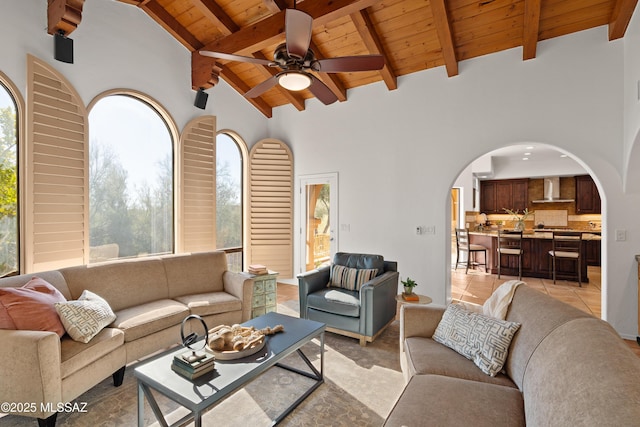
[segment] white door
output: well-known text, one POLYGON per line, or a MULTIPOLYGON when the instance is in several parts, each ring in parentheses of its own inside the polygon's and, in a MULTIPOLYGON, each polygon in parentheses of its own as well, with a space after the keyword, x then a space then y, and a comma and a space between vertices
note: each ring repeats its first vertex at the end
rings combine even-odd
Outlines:
POLYGON ((338 249, 338 236, 337 229, 338 215, 338 184, 337 173, 300 176, 299 180, 300 222, 299 246, 300 250, 299 259, 300 272, 305 272, 330 263, 338 249))

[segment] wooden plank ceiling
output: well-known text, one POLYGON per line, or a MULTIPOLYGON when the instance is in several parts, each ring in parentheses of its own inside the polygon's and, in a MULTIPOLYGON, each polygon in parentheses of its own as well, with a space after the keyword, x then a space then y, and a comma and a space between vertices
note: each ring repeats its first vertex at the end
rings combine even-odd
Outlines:
MULTIPOLYGON (((349 55, 384 54, 386 65, 381 71, 331 74, 315 73, 338 97, 339 101, 346 101, 349 89, 381 81, 392 91, 397 87, 397 77, 434 67, 444 66, 449 77, 457 76, 459 61, 522 46, 523 60, 535 58, 537 42, 602 25, 608 25, 610 41, 622 37, 632 16, 637 0, 341 0, 302 0, 296 6, 314 18, 311 48, 319 59, 349 55)), ((277 45, 284 42, 284 9, 293 7, 293 0, 119 0, 140 8, 192 52, 192 88, 209 88, 217 82, 218 75, 242 94, 275 73, 276 69, 259 65, 218 60, 199 55, 197 50, 210 50, 271 59, 277 45)), ((305 109, 305 100, 314 96, 308 91, 290 92, 277 85, 258 98, 248 100, 267 117, 271 117, 273 107, 290 104, 299 110, 305 109)))

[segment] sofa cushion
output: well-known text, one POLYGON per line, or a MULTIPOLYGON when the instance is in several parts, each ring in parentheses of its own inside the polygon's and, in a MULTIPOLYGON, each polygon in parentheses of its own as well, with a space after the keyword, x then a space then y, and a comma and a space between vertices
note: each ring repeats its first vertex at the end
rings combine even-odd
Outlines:
MULTIPOLYGON (((129 342, 181 323, 184 318, 190 314, 187 306, 175 300, 162 299, 117 311, 116 312, 116 319, 111 326, 123 329, 125 342, 129 342)), ((179 337, 176 337, 176 341, 179 341, 179 337)))
POLYGON ((56 332, 61 338, 66 332, 53 304, 59 302, 65 302, 66 298, 53 285, 38 277, 33 277, 28 283, 21 287, 16 288, 10 287, 0 287, 0 329, 9 329, 43 331, 56 332))
POLYGON ((439 426, 510 427, 525 426, 524 404, 522 396, 518 389, 496 385, 436 375, 419 375, 411 378, 387 419, 384 425, 389 427, 426 425, 433 426, 439 426))
POLYGON ((223 276, 227 269, 227 257, 225 253, 221 251, 215 251, 211 252, 207 252, 188 254, 183 254, 167 256, 162 258, 166 274, 169 293, 169 298, 174 298, 180 296, 213 292, 220 292, 224 290, 224 285, 223 276))
POLYGON ((511 379, 502 373, 498 373, 496 376, 492 377, 485 374, 470 360, 451 349, 429 338, 419 337, 410 337, 405 340, 404 347, 408 361, 409 376, 417 375, 432 374, 447 376, 476 381, 484 382, 516 388, 516 386, 511 379))
POLYGON ((120 346, 124 345, 124 335, 123 331, 113 328, 104 328, 86 344, 74 340, 68 337, 64 337, 61 341, 61 377, 65 378, 114 350, 120 346))
POLYGON ((447 346, 473 361, 484 373, 494 376, 501 370, 506 360, 511 341, 520 326, 519 323, 505 321, 477 313, 470 312, 455 304, 451 304, 447 308, 433 336, 434 340, 447 346))
POLYGON ((376 269, 362 269, 352 268, 340 265, 332 264, 330 272, 330 280, 326 287, 334 287, 341 288, 352 291, 359 291, 363 284, 376 277, 379 271, 376 269))
POLYGON ((307 308, 310 308, 326 312, 345 316, 356 317, 360 317, 360 300, 358 291, 350 291, 345 289, 335 288, 326 288, 319 291, 312 293, 307 296, 307 308))
POLYGON ((94 293, 85 290, 77 300, 60 303, 56 303, 55 307, 67 332, 72 339, 80 342, 87 343, 104 328, 115 320, 115 315, 106 301, 94 293))
MULTIPOLYGON (((242 302, 234 296, 225 292, 209 292, 211 293, 206 293, 176 297, 175 299, 188 307, 191 313, 203 316, 242 310, 242 302)), ((211 327, 217 325, 207 325, 211 327)))
POLYGON ((361 269, 378 269, 378 274, 382 274, 385 271, 384 260, 383 256, 379 255, 338 252, 335 255, 332 264, 342 265, 347 267, 361 269))

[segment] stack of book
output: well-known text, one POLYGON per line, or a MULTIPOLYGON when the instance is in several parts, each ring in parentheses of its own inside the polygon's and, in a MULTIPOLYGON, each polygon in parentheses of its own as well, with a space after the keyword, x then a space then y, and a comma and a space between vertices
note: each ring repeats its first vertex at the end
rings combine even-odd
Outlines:
POLYGON ((214 363, 215 359, 214 355, 205 352, 204 357, 196 361, 187 361, 191 353, 188 353, 175 355, 171 367, 173 371, 191 380, 195 379, 205 374, 214 370, 214 363))
POLYGON ((409 294, 403 293, 402 296, 405 301, 419 301, 419 296, 416 294, 409 294))
POLYGON ((248 270, 249 273, 255 275, 259 275, 268 274, 268 270, 265 265, 257 264, 251 264, 253 265, 249 265, 248 270))

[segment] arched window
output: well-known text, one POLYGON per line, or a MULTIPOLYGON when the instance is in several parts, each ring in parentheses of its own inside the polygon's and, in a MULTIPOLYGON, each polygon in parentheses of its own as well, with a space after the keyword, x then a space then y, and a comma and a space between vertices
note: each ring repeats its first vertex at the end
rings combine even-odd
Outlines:
POLYGON ((174 184, 173 137, 167 122, 157 109, 144 100, 129 94, 116 94, 102 97, 92 107, 89 116, 90 135, 89 174, 89 228, 91 252, 90 262, 116 258, 134 257, 174 252, 174 184))
POLYGON ((14 273, 19 272, 19 231, 18 196, 18 122, 16 101, 0 75, 0 277, 14 273))
POLYGON ((216 136, 216 248, 226 250, 228 254, 229 268, 233 271, 242 271, 243 226, 243 188, 244 182, 243 159, 247 154, 243 144, 235 134, 223 131, 216 136))

